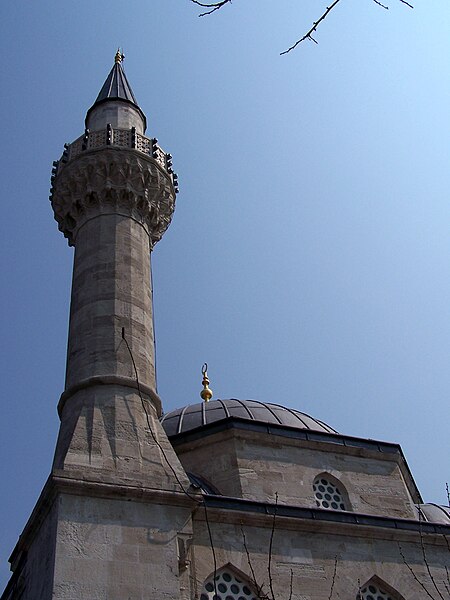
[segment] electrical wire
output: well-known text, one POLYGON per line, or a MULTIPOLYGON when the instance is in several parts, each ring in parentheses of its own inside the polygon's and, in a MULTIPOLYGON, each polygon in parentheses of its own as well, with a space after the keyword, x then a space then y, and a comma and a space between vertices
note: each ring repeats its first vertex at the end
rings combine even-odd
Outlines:
POLYGON ((146 417, 147 425, 154 442, 160 450, 167 464, 171 470, 175 478, 183 493, 197 504, 197 508, 201 505, 203 505, 210 546, 213 558, 214 572, 214 583, 215 595, 217 598, 217 561, 208 514, 207 507, 204 500, 200 501, 194 496, 187 491, 178 476, 173 466, 169 460, 163 447, 158 441, 150 423, 150 417, 141 391, 138 373, 133 354, 125 334, 125 328, 122 326, 122 339, 126 346, 131 359, 135 375, 138 394, 140 398, 142 407, 146 417))
POLYGON ((140 385, 138 373, 134 357, 129 344, 125 336, 125 328, 122 326, 122 339, 126 346, 130 356, 134 370, 138 394, 140 398, 142 407, 146 417, 147 425, 154 442, 161 452, 167 464, 171 470, 178 484, 185 495, 199 504, 202 503, 198 499, 187 491, 178 476, 173 466, 168 458, 164 448, 158 441, 150 423, 150 416, 144 401, 140 385))

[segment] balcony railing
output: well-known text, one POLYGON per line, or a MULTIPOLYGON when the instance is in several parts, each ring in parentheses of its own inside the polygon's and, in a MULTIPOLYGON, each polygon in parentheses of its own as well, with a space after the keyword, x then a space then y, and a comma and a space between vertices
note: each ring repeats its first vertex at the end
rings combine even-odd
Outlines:
POLYGON ((178 176, 173 172, 172 165, 172 156, 164 151, 158 144, 156 138, 148 138, 141 134, 137 133, 134 127, 130 129, 114 129, 109 123, 104 130, 91 132, 87 129, 84 134, 70 144, 64 144, 64 151, 61 162, 66 163, 86 151, 103 147, 112 146, 134 149, 153 158, 171 177, 175 192, 178 193, 178 176))

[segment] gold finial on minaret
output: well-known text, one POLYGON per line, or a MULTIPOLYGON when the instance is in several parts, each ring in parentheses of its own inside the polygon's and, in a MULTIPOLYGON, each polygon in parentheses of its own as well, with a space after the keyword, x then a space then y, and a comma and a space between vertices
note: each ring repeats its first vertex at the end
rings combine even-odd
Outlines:
POLYGON ((208 378, 207 371, 208 366, 205 362, 202 368, 203 381, 202 379, 203 390, 200 393, 201 398, 206 402, 207 402, 211 399, 213 395, 213 391, 209 388, 209 384, 210 382, 208 378))
POLYGON ((118 48, 115 57, 115 64, 119 64, 123 61, 125 57, 123 53, 123 52, 120 51, 120 48, 118 48))

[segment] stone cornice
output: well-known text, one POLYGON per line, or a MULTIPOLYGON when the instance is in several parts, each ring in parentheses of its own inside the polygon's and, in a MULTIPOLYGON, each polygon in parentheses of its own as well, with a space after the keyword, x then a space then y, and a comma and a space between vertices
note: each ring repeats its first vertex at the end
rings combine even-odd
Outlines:
POLYGON ((201 495, 197 492, 190 490, 188 495, 180 489, 180 491, 175 491, 171 489, 166 490, 157 488, 151 488, 133 485, 127 482, 120 483, 112 481, 100 481, 86 477, 82 479, 75 478, 67 475, 65 471, 61 471, 55 470, 51 476, 58 492, 84 496, 105 498, 133 500, 144 502, 174 506, 181 506, 193 508, 203 501, 201 495), (198 500, 194 497, 198 494, 198 500))
POLYGON ((58 403, 58 413, 61 418, 62 412, 67 401, 71 397, 79 391, 94 386, 118 386, 131 388, 142 393, 144 399, 150 399, 152 403, 156 408, 159 417, 162 411, 162 405, 161 400, 154 390, 150 387, 142 383, 137 383, 136 379, 124 376, 116 375, 101 375, 87 378, 80 381, 63 392, 58 403))
POLYGON ((84 152, 68 162, 59 166, 53 182, 51 201, 54 214, 60 229, 67 238, 70 245, 75 245, 77 233, 85 222, 100 215, 116 214, 126 216, 133 219, 142 225, 148 233, 151 248, 161 238, 171 221, 175 205, 175 191, 170 174, 161 167, 155 159, 136 150, 120 147, 109 146, 84 152))
MULTIPOLYGON (((243 520, 249 525, 272 527, 274 515, 281 520, 278 528, 299 529, 306 531, 341 534, 346 536, 367 537, 370 531, 370 537, 396 540, 407 539, 419 542, 421 537, 426 535, 429 543, 433 537, 435 542, 446 546, 445 536, 450 536, 450 525, 349 512, 329 510, 317 508, 310 508, 262 502, 224 496, 204 495, 204 501, 212 520, 218 519, 221 523, 226 522, 241 524, 243 520)), ((198 513, 195 519, 202 519, 202 514, 198 513)))

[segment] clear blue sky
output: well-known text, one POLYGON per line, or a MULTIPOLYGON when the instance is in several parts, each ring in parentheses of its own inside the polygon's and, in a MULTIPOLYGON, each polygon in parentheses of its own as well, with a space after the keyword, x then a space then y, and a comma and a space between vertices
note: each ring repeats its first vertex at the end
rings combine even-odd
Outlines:
POLYGON ((181 186, 174 222, 153 253, 159 391, 166 411, 199 401, 202 362, 207 361, 214 396, 248 398, 284 404, 308 412, 346 434, 400 442, 425 501, 446 502, 445 481, 449 481, 450 301, 449 191, 450 187, 450 2, 415 0, 414 11, 394 0, 386 12, 370 0, 343 0, 317 33, 319 46, 308 42, 286 57, 278 54, 305 32, 327 3, 314 0, 237 0, 209 18, 199 19, 196 7, 187 0, 101 0, 16 2, 0 3, 1 95, 1 199, 2 337, 0 442, 2 491, 0 503, 0 588, 8 580, 7 559, 49 473, 58 427, 56 405, 63 388, 72 256, 52 217, 48 197, 51 162, 60 156, 63 144, 83 133, 85 112, 93 102, 113 62, 116 46, 124 46, 125 70, 149 123, 148 134, 173 154, 181 186))

